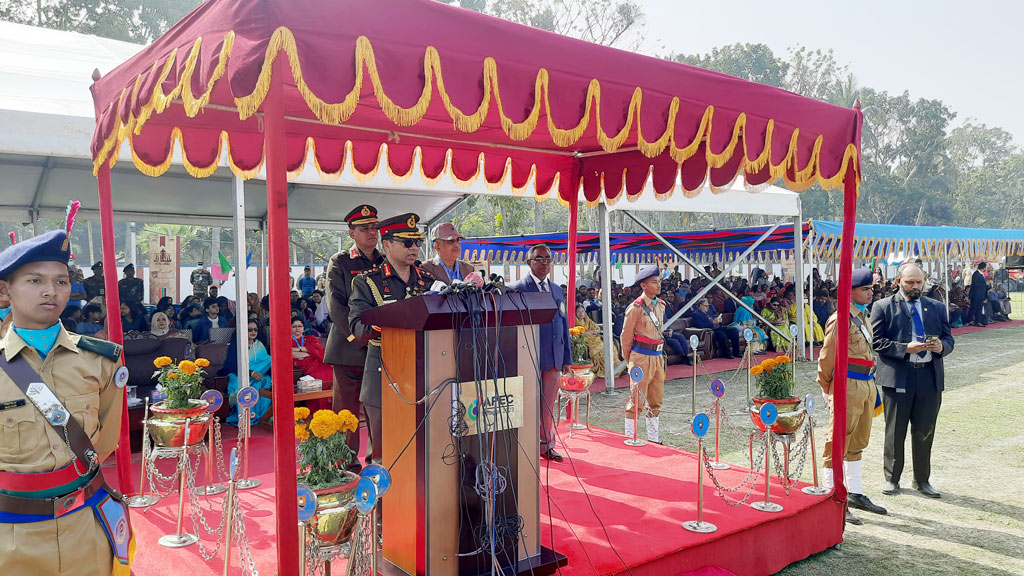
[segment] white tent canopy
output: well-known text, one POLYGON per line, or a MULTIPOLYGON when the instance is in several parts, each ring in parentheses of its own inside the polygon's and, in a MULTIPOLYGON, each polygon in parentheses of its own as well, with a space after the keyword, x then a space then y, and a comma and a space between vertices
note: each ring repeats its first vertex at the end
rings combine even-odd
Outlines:
POLYGON ((631 199, 620 200, 606 206, 609 211, 625 210, 630 211, 711 213, 720 213, 795 217, 801 214, 799 194, 774 186, 770 186, 760 192, 750 193, 740 176, 727 187, 711 189, 706 183, 695 197, 686 197, 681 194, 673 195, 671 199, 666 201, 657 199, 653 186, 649 180, 642 194, 631 199))

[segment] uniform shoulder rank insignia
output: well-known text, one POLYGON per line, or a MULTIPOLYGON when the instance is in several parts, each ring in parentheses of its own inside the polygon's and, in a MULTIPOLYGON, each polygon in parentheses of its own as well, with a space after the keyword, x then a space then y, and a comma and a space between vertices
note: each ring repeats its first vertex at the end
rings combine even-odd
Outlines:
POLYGON ((116 362, 120 360, 122 352, 122 345, 108 341, 88 336, 80 336, 78 347, 100 355, 106 357, 112 361, 116 362))
POLYGON ((634 302, 635 305, 640 306, 643 304, 643 296, 639 296, 634 302))

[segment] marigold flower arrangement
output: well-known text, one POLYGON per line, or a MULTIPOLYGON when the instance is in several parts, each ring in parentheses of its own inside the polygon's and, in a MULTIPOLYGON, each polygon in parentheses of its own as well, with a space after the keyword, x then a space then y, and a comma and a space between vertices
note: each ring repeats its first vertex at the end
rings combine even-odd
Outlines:
POLYGON ((347 434, 354 433, 358 427, 358 418, 346 409, 336 413, 330 410, 319 410, 312 414, 307 407, 295 407, 294 412, 296 437, 299 441, 297 451, 299 458, 299 481, 314 489, 321 489, 340 485, 346 481, 347 468, 355 454, 347 445, 347 434))
POLYGON ((198 358, 194 361, 186 359, 176 363, 168 356, 159 356, 153 362, 156 369, 152 376, 158 380, 157 391, 166 394, 165 407, 172 409, 185 409, 193 407, 189 401, 199 399, 203 391, 202 384, 205 378, 205 373, 203 369, 210 366, 209 360, 204 358, 198 358))
POLYGON ((775 399, 791 398, 795 382, 792 376, 792 361, 790 357, 785 355, 781 355, 775 358, 766 359, 759 364, 750 367, 750 374, 757 377, 758 396, 762 398, 775 399))
POLYGON ((572 356, 572 363, 576 365, 582 365, 591 363, 589 348, 587 344, 585 334, 586 328, 582 326, 576 326, 569 329, 570 341, 570 348, 572 356))

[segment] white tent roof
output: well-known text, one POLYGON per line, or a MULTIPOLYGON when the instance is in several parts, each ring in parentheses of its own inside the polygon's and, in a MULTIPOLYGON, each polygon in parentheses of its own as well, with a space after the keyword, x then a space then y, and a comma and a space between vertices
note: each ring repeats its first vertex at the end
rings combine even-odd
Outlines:
POLYGON ((609 211, 621 210, 638 211, 746 214, 774 216, 801 216, 799 194, 774 186, 753 193, 747 189, 742 177, 737 177, 728 187, 712 190, 706 183, 697 196, 689 198, 681 194, 675 194, 668 200, 659 200, 649 179, 642 194, 632 199, 627 198, 608 205, 609 211))

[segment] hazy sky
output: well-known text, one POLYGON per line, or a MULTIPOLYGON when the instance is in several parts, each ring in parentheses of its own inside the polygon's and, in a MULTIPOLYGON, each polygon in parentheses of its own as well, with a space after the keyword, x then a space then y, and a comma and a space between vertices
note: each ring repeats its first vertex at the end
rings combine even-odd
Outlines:
POLYGON ((789 46, 802 45, 812 49, 832 49, 839 64, 847 64, 861 85, 897 94, 909 89, 911 98, 940 99, 957 114, 954 126, 971 117, 989 126, 998 126, 1013 134, 1017 145, 1024 145, 1024 31, 1019 27, 1024 18, 1024 3, 1017 0, 986 0, 960 1, 860 0, 846 3, 833 0, 730 0, 714 2, 683 0, 639 0, 647 12, 647 51, 659 54, 676 53, 706 53, 713 47, 736 43, 765 43, 778 55, 786 56, 789 46))

